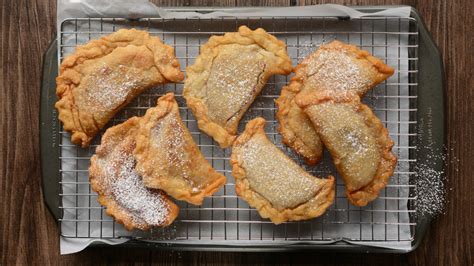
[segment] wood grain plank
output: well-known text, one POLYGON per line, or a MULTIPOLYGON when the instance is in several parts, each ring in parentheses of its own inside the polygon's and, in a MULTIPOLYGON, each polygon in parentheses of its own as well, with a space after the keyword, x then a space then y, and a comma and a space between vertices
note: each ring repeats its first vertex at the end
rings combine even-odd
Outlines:
POLYGON ((251 5, 276 6, 318 4, 328 2, 351 5, 407 4, 415 6, 419 10, 441 51, 445 65, 448 133, 448 179, 447 186, 450 190, 446 212, 434 222, 419 249, 409 255, 309 253, 234 253, 200 252, 172 252, 156 250, 115 248, 89 249, 74 255, 60 256, 57 225, 45 207, 42 199, 39 157, 39 99, 42 56, 56 32, 55 26, 56 0, 21 0, 17 1, 1 0, 0 21, 1 25, 0 72, 0 123, 1 127, 0 142, 0 200, 2 204, 0 211, 0 239, 1 265, 19 264, 58 265, 84 264, 89 265, 123 264, 199 265, 205 264, 214 265, 249 264, 264 265, 275 264, 280 265, 301 264, 316 265, 407 265, 473 265, 474 237, 473 217, 474 196, 470 191, 474 184, 473 168, 474 162, 474 78, 473 49, 474 35, 470 32, 473 26, 474 5, 472 1, 402 0, 338 0, 334 1, 316 0, 267 0, 263 1, 241 0, 189 0, 185 1, 171 0, 152 1, 162 6, 242 6, 251 5))
POLYGON ((40 262, 49 263, 49 254, 58 252, 48 241, 52 234, 57 234, 57 229, 51 226, 52 220, 41 199, 41 192, 39 154, 39 86, 41 75, 41 67, 42 55, 54 35, 54 28, 46 25, 53 25, 55 15, 49 2, 38 3, 33 1, 7 1, 2 4, 2 30, 1 34, 2 46, 1 50, 2 54, 1 63, 3 67, 1 79, 2 93, 1 101, 2 110, 1 121, 2 127, 1 152, 2 162, 1 193, 2 211, 1 216, 2 264, 26 264, 40 258, 40 262))
POLYGON ((448 160, 448 179, 446 185, 448 189, 448 201, 446 207, 446 213, 438 218, 431 226, 421 247, 414 253, 410 254, 410 261, 418 265, 433 265, 437 264, 452 265, 472 265, 474 257, 474 227, 468 222, 474 219, 473 205, 474 199, 471 189, 474 185, 474 176, 472 170, 474 141, 474 115, 473 90, 468 88, 473 88, 473 54, 472 50, 473 36, 468 30, 474 25, 472 15, 474 5, 469 1, 419 1, 417 6, 442 54, 444 63, 446 81, 445 85, 447 104, 447 121, 448 135, 447 140, 448 160))

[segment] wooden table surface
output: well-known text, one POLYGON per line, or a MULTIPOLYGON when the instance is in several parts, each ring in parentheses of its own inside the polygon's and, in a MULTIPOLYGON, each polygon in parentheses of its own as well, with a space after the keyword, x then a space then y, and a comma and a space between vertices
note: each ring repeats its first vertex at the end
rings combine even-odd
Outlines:
MULTIPOLYGON (((57 224, 43 202, 41 184, 39 138, 39 108, 42 56, 55 36, 56 1, 40 0, 2 0, 0 18, 1 26, 0 89, 0 122, 1 126, 0 143, 0 207, 1 265, 20 264, 102 264, 109 263, 144 264, 157 263, 170 265, 205 264, 221 265, 236 264, 301 264, 363 265, 368 264, 399 265, 411 264, 422 265, 474 265, 474 251, 474 197, 471 191, 474 187, 474 117, 473 28, 474 2, 469 0, 444 1, 428 0, 384 0, 336 1, 336 3, 350 5, 368 5, 401 4, 410 5, 419 10, 442 54, 445 68, 448 140, 448 201, 445 213, 432 223, 421 246, 414 252, 404 255, 373 254, 301 253, 232 253, 202 252, 169 252, 133 249, 88 249, 78 254, 63 256, 59 255, 59 244, 57 224)), ((325 1, 271 0, 259 1, 229 0, 194 0, 186 1, 164 0, 157 4, 176 6, 220 5, 233 6, 267 5, 283 6, 327 3, 325 1)))

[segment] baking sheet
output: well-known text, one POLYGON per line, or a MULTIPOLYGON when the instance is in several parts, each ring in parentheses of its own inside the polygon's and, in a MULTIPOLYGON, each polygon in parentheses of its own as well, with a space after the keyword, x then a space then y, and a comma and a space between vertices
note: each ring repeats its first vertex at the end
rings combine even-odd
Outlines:
MULTIPOLYGON (((229 182, 216 196, 207 200, 201 208, 179 203, 182 210, 177 222, 169 228, 156 230, 149 233, 126 231, 103 212, 88 184, 87 169, 89 165, 88 157, 94 152, 95 145, 88 149, 80 149, 70 143, 69 134, 62 133, 61 157, 62 181, 62 204, 64 215, 61 224, 61 253, 66 254, 80 251, 92 242, 99 241, 115 244, 126 242, 130 237, 156 241, 199 241, 225 244, 229 241, 257 241, 261 243, 274 243, 278 241, 311 241, 315 243, 331 243, 342 239, 349 243, 399 249, 410 249, 413 234, 408 210, 410 165, 409 156, 409 113, 415 110, 410 110, 409 78, 409 44, 408 35, 387 34, 387 32, 408 32, 409 22, 397 20, 387 20, 378 22, 342 23, 331 21, 318 31, 318 21, 313 25, 286 24, 286 29, 274 21, 257 19, 262 15, 280 12, 289 17, 311 10, 311 15, 345 14, 356 18, 361 16, 360 12, 344 7, 328 5, 292 8, 256 9, 246 14, 253 18, 237 21, 253 28, 261 26, 287 42, 289 54, 295 65, 321 44, 336 39, 355 44, 386 60, 388 64, 396 67, 397 71, 387 82, 377 87, 365 100, 385 123, 397 145, 394 150, 400 158, 408 158, 399 162, 396 173, 388 187, 374 203, 364 208, 352 207, 345 198, 342 181, 338 178, 337 201, 324 216, 307 222, 289 223, 282 226, 275 226, 264 220, 244 202, 235 196, 228 158, 230 150, 221 150, 204 134, 200 133, 191 113, 185 107, 184 100, 178 96, 182 116, 203 152, 211 161, 214 167, 226 175, 229 182), (312 30, 312 34, 296 34, 300 29, 312 30), (379 34, 359 34, 355 32, 382 32, 379 34), (393 121, 405 121, 408 123, 393 123, 393 121), (390 45, 397 49, 386 49, 390 45)), ((119 1, 111 5, 99 1, 92 4, 87 1, 61 1, 58 10, 58 29, 62 29, 59 37, 60 57, 71 53, 75 46, 122 28, 129 28, 132 24, 119 21, 70 20, 61 25, 63 19, 77 17, 155 17, 161 14, 170 19, 183 13, 168 12, 144 1, 131 5, 125 1, 119 1)), ((174 47, 183 69, 192 63, 199 52, 199 46, 206 41, 211 34, 220 34, 226 21, 216 23, 201 17, 199 30, 205 34, 171 34, 182 30, 187 26, 176 21, 164 22, 134 23, 135 28, 144 27, 174 47)), ((272 79, 247 114, 241 124, 241 131, 247 120, 262 114, 269 122, 266 130, 272 140, 296 160, 300 159, 281 144, 281 140, 275 129, 276 125, 273 100, 279 95, 280 88, 287 83, 288 77, 278 76, 272 79)), ((112 124, 120 123, 131 116, 143 114, 147 106, 152 106, 158 96, 169 90, 181 95, 182 84, 168 84, 145 93, 119 114, 112 124)), ((325 154, 326 161, 321 165, 307 170, 319 176, 336 173, 328 159, 329 155, 325 154)), ((409 8, 391 10, 390 16, 408 17, 409 8)), ((229 13, 209 14, 205 16, 216 18, 229 13)), ((190 12, 189 17, 196 17, 198 13, 190 12)))

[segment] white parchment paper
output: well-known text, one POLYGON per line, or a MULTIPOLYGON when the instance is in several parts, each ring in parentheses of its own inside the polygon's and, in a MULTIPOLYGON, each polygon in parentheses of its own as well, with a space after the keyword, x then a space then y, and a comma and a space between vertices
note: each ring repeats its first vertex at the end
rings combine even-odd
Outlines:
MULTIPOLYGON (((297 7, 269 8, 236 8, 231 11, 227 10, 208 13, 190 12, 173 12, 156 6, 145 0, 129 1, 117 0, 113 1, 71 0, 58 0, 58 12, 57 16, 58 32, 61 28, 61 24, 65 19, 76 18, 109 18, 113 17, 136 18, 198 18, 244 17, 279 16, 291 17, 296 16, 346 16, 352 18, 359 18, 365 16, 409 17, 411 8, 407 7, 400 7, 387 9, 381 12, 366 14, 347 7, 336 5, 328 5, 297 7)), ((61 237, 61 254, 68 254, 81 251, 93 242, 97 241, 113 245, 127 242, 127 236, 141 236, 140 232, 129 232, 113 222, 112 218, 104 216, 95 198, 77 196, 93 193, 87 183, 88 179, 87 171, 77 172, 69 172, 65 171, 62 175, 63 187, 63 205, 66 209, 81 206, 93 206, 84 210, 79 208, 72 212, 65 211, 62 224, 62 234, 66 236, 86 234, 91 237, 74 238, 70 237, 61 237), (115 235, 120 235, 122 239, 114 239, 115 235), (105 239, 97 239, 101 236, 110 236, 105 239), (98 225, 96 229, 90 229, 93 225, 98 225), (77 219, 85 221, 77 223, 77 219)), ((404 45, 408 44, 408 39, 398 39, 398 51, 373 51, 377 56, 377 52, 384 53, 385 58, 396 58, 397 69, 408 69, 408 60, 397 60, 401 58, 408 58, 408 52, 404 45)), ((409 239, 411 233, 409 226, 400 227, 392 232, 390 226, 387 234, 387 226, 375 227, 369 238, 377 238, 378 234, 390 238, 409 239)), ((353 244, 382 247, 405 250, 410 248, 411 242, 407 240, 398 242, 370 241, 357 241, 353 244)), ((327 227, 323 230, 328 237, 347 236, 356 235, 363 230, 361 225, 343 228, 337 227, 331 228, 327 227)), ((74 51, 74 45, 87 42, 87 39, 71 35, 69 36, 58 36, 58 43, 66 45, 62 48, 64 56, 74 51)), ((78 150, 75 145, 62 147, 62 158, 69 158, 85 157, 90 156, 90 150, 78 150)), ((303 57, 313 51, 320 44, 338 36, 330 36, 325 39, 298 40, 299 43, 307 43, 308 49, 300 53, 297 57, 303 57)), ((72 160, 62 159, 62 170, 87 169, 89 161, 85 160, 72 160)), ((408 216, 402 216, 389 213, 383 221, 404 222, 409 223, 408 216)), ((399 83, 407 79, 407 74, 399 73, 396 78, 399 83)), ((398 171, 408 171, 408 165, 400 165, 398 171)), ((399 146, 408 145, 404 139, 397 139, 399 146)), ((403 210, 403 206, 407 202, 397 201, 399 210, 403 210)), ((63 137, 63 143, 70 143, 69 137, 66 133, 63 137)), ((89 26, 88 31, 100 31, 93 25, 89 26)), ((379 43, 378 36, 374 35, 372 43, 379 43)), ((400 130, 400 128, 392 128, 388 125, 389 132, 400 130)), ((374 208, 388 208, 389 206, 375 206, 374 208)), ((361 215, 358 219, 362 221, 367 218, 361 215)), ((288 37, 287 42, 293 42, 292 37, 288 37)), ((402 108, 406 107, 399 104, 395 108, 402 108)), ((392 119, 404 119, 401 117, 392 117, 392 119)), ((408 91, 398 93, 408 95, 408 91)), ((176 52, 179 57, 180 50, 178 48, 176 52)), ((359 40, 362 45, 364 36, 359 40)), ((78 30, 84 30, 80 24, 78 30)), ((386 43, 391 40, 379 40, 386 43)), ((376 106, 377 98, 373 98, 376 106)), ((374 220, 373 211, 371 219, 374 220)), ((400 30, 409 30, 405 28, 400 30)))

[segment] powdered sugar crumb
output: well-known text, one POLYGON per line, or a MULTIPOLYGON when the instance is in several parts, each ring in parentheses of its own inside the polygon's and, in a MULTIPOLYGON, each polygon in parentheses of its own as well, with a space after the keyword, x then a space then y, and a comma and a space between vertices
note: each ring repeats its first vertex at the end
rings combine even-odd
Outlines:
POLYGON ((349 142, 349 143, 355 152, 350 154, 352 156, 359 156, 367 153, 368 151, 368 147, 367 143, 368 139, 368 136, 361 134, 363 133, 359 133, 352 131, 347 131, 345 135, 345 136, 349 142))
MULTIPOLYGON (((436 170, 434 166, 429 163, 420 163, 419 161, 415 167, 415 180, 416 184, 415 189, 416 200, 415 202, 417 214, 424 216, 426 215, 435 216, 443 212, 446 201, 446 191, 444 183, 444 170, 436 170)), ((444 156, 440 155, 429 154, 427 158, 437 160, 441 158, 444 160, 444 156)))
POLYGON ((417 151, 422 152, 418 149, 422 149, 425 154, 425 162, 417 161, 415 167, 415 194, 416 196, 415 205, 418 215, 423 216, 434 216, 443 213, 446 202, 445 174, 444 170, 447 162, 446 158, 445 151, 434 147, 433 143, 432 120, 433 118, 431 109, 428 109, 427 115, 427 119, 421 118, 419 124, 418 136, 420 142, 425 141, 427 147, 417 147, 417 151), (438 164, 442 161, 442 165, 438 164))

